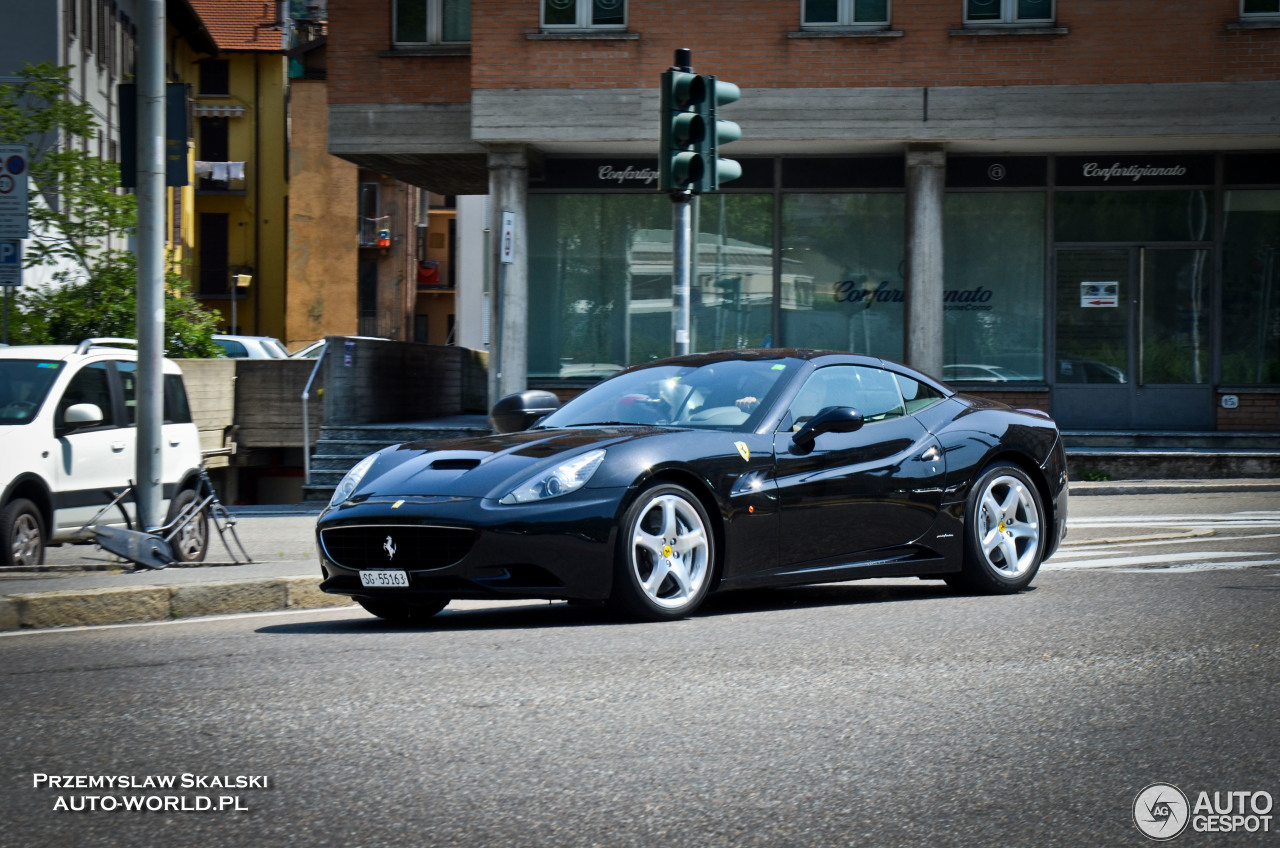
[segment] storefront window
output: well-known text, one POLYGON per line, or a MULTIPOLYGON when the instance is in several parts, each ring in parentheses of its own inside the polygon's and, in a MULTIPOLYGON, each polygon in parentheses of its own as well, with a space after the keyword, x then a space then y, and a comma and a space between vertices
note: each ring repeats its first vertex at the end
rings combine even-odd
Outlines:
POLYGON ((1055 198, 1055 227, 1057 242, 1199 242, 1213 240, 1211 192, 1177 190, 1155 191, 1134 191, 1059 191, 1055 198))
POLYGON ((1224 200, 1225 220, 1223 244, 1222 307, 1222 382, 1229 384, 1280 384, 1280 191, 1254 190, 1250 191, 1226 191, 1224 200))
POLYGON ((854 194, 787 194, 782 203, 781 312, 782 344, 787 346, 854 351, 900 361, 903 357, 904 196, 899 193, 858 193, 854 194))
MULTIPOLYGON (((534 378, 595 379, 609 376, 627 366, 672 355, 672 205, 668 197, 652 194, 533 194, 529 200, 529 375, 534 378)), ((772 323, 772 204, 768 195, 714 195, 701 199, 691 302, 692 351, 764 346, 772 323)))
POLYGON ((1045 196, 1042 192, 1001 193, 948 193, 945 203, 945 293, 944 380, 998 382, 1043 379, 1044 346, 1045 196))
POLYGON ((693 280, 691 349, 697 352, 765 346, 771 337, 773 306, 773 214, 772 195, 705 195, 700 199, 698 215, 700 235, 693 280))

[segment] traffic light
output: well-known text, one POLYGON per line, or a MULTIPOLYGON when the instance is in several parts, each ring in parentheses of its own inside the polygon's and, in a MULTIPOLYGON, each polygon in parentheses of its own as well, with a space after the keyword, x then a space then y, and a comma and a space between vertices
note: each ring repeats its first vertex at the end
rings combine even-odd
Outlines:
POLYGON ((703 139, 697 146, 704 161, 701 175, 696 179, 692 191, 699 194, 718 191, 721 183, 738 178, 742 173, 741 165, 736 160, 719 158, 720 146, 741 139, 741 129, 737 123, 718 119, 718 107, 739 101, 741 95, 739 86, 720 80, 713 76, 703 76, 705 94, 699 107, 704 123, 703 139))
POLYGON ((659 166, 660 190, 681 192, 691 190, 704 178, 704 159, 701 148, 707 138, 705 118, 702 111, 706 98, 706 78, 673 68, 663 72, 661 79, 661 106, 662 122, 660 134, 661 149, 659 166))

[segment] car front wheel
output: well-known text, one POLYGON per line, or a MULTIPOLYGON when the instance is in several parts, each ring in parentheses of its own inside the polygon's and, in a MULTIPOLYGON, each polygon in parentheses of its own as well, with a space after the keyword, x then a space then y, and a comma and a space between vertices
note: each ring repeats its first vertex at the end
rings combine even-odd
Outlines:
MULTIPOLYGON (((169 542, 176 562, 199 562, 204 560, 209 545, 208 510, 202 510, 185 523, 169 542)), ((184 489, 176 495, 170 506, 167 523, 175 521, 183 511, 188 509, 196 502, 197 494, 194 489, 184 489)))
POLYGON ((1002 463, 986 468, 971 490, 966 508, 964 558, 962 571, 947 581, 961 589, 991 594, 1012 593, 1025 589, 1038 572, 1047 536, 1046 518, 1039 492, 1026 473, 1014 465, 1002 463))
POLYGON ((659 484, 644 490, 626 511, 621 527, 619 552, 616 558, 612 603, 625 613, 638 618, 657 621, 683 618, 697 608, 709 591, 714 561, 714 540, 708 515, 700 502, 688 489, 672 484, 659 484))
POLYGON ((46 539, 43 519, 35 504, 25 499, 16 499, 0 512, 0 532, 4 536, 0 540, 4 565, 19 566, 43 565, 46 539))

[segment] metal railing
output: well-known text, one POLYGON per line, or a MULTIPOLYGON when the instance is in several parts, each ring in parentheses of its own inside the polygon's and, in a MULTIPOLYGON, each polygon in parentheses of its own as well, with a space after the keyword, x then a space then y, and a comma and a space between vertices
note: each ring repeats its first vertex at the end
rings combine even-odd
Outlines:
POLYGON ((312 386, 324 360, 328 347, 327 342, 322 348, 302 393, 303 441, 304 485, 309 486, 311 482, 311 448, 309 434, 309 400, 312 386))

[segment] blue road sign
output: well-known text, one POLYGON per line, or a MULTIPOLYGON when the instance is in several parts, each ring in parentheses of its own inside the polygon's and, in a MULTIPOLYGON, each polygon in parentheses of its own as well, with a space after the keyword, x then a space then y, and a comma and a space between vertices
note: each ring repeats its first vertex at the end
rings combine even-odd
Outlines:
POLYGON ((28 155, 26 145, 0 144, 0 238, 6 239, 25 238, 29 236, 28 198, 28 155))
POLYGON ((17 239, 0 239, 0 286, 17 286, 22 284, 22 241, 17 239))

